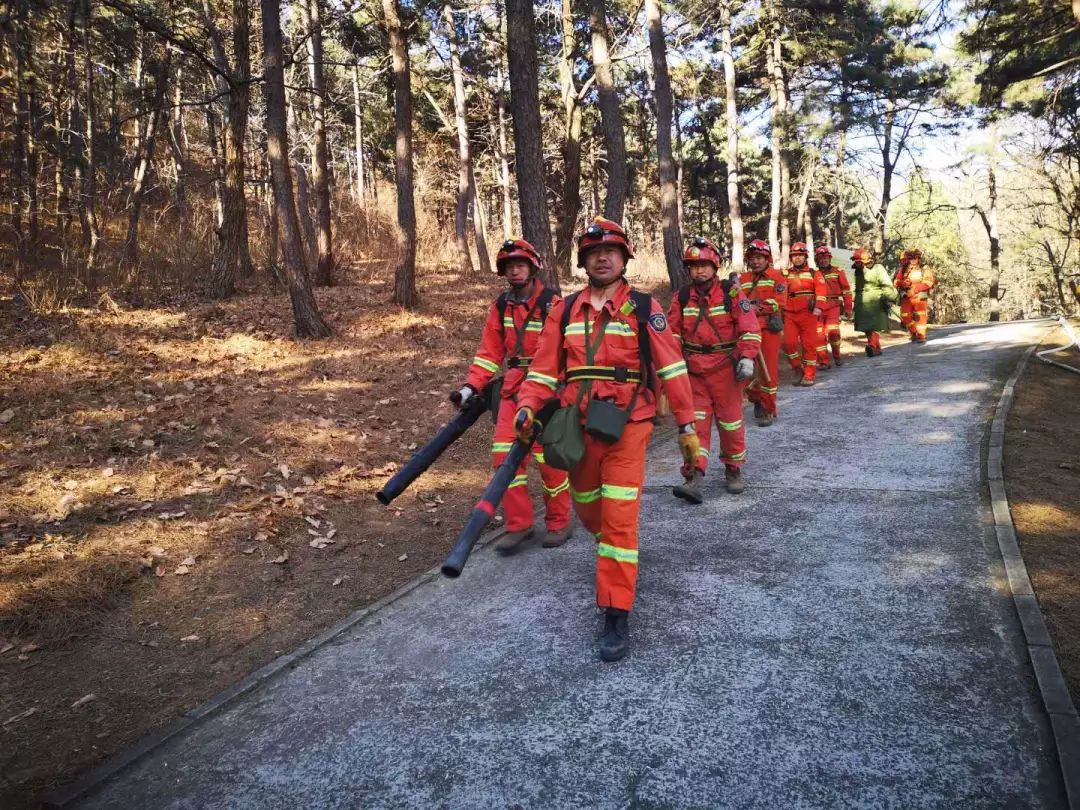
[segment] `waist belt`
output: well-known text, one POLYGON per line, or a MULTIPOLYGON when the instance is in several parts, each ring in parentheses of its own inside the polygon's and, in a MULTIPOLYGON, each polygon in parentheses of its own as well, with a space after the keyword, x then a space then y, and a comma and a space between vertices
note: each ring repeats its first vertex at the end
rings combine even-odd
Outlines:
POLYGON ((830 300, 835 300, 842 301, 844 297, 842 294, 831 294, 826 296, 830 300))
POLYGON ((507 368, 511 369, 518 368, 527 368, 531 365, 532 357, 512 357, 507 362, 507 368))
POLYGON ((609 381, 623 383, 638 383, 642 381, 640 369, 632 369, 625 367, 581 366, 580 367, 568 368, 566 372, 566 382, 574 381, 595 380, 609 381))
POLYGON ((815 295, 814 291, 799 291, 791 293, 791 297, 810 296, 815 295))
POLYGON ((737 346, 735 341, 721 343, 704 345, 684 342, 683 347, 684 352, 698 354, 729 353, 737 346))

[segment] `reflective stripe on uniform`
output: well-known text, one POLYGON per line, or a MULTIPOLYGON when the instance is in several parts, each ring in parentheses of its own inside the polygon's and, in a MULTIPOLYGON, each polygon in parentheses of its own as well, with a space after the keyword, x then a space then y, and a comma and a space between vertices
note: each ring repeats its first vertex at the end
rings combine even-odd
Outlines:
POLYGON ((725 422, 717 419, 717 421, 720 428, 726 431, 735 431, 740 429, 744 422, 740 419, 733 422, 725 422))
POLYGON ((473 364, 493 373, 497 373, 501 367, 497 364, 479 356, 475 356, 472 362, 473 364))
POLYGON ((526 473, 522 475, 518 475, 513 479, 508 488, 513 488, 517 487, 526 486, 528 482, 528 477, 526 473))
MULTIPOLYGON (((627 337, 636 337, 636 332, 628 324, 618 321, 608 323, 605 329, 605 335, 617 335, 627 337)), ((585 322, 569 323, 564 334, 567 335, 585 335, 585 322)), ((597 327, 590 325, 589 333, 591 337, 595 335, 597 327)))
POLYGON ((657 370, 657 376, 662 380, 666 381, 683 374, 687 374, 687 367, 685 361, 681 360, 657 370))
POLYGON ((491 453, 508 453, 514 444, 511 442, 497 442, 492 444, 491 449, 491 453))
POLYGON ((601 489, 599 488, 588 491, 578 491, 572 487, 570 489, 572 499, 578 503, 591 503, 600 499, 601 495, 601 489))
POLYGON ((698 456, 702 458, 709 459, 711 455, 709 448, 699 447, 698 456))
POLYGON ((739 336, 738 340, 743 341, 754 341, 761 342, 761 335, 757 333, 744 333, 739 336))
POLYGON ((638 487, 631 487, 603 484, 600 491, 602 497, 614 500, 619 500, 632 501, 637 500, 639 492, 638 487))
POLYGON ((557 378, 548 376, 535 371, 531 371, 527 374, 526 381, 530 381, 540 383, 547 386, 553 390, 555 390, 558 384, 557 378))
POLYGON ((695 419, 702 420, 706 418, 708 414, 704 411, 695 411, 695 419))
POLYGON ((746 452, 745 450, 735 454, 721 454, 721 456, 725 461, 729 461, 734 462, 744 461, 746 457, 746 452))
POLYGON ((617 562, 636 565, 638 564, 638 551, 635 549, 625 549, 601 542, 598 542, 597 549, 597 556, 604 557, 615 560, 617 562))
POLYGON ((553 488, 549 488, 547 485, 543 485, 544 492, 550 497, 554 497, 569 489, 570 485, 568 480, 564 480, 562 483, 553 488))

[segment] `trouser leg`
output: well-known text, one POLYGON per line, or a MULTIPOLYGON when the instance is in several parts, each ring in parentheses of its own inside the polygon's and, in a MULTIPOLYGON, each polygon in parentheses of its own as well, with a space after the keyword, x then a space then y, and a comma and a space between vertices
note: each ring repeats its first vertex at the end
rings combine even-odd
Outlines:
POLYGON ((782 334, 782 354, 792 369, 798 370, 800 366, 799 358, 800 354, 799 347, 800 325, 798 316, 788 312, 785 317, 784 330, 782 334))
POLYGON ((807 380, 814 380, 816 376, 817 356, 818 319, 812 312, 800 313, 796 319, 799 327, 801 366, 803 377, 807 380))
MULTIPOLYGON (((652 431, 652 422, 630 422, 619 441, 613 445, 601 447, 600 476, 601 527, 597 547, 596 595, 598 607, 611 607, 628 611, 633 608, 638 570, 638 525, 641 486, 644 480, 647 442, 652 431)), ((585 452, 589 453, 589 443, 598 441, 587 436, 585 452)))
POLYGON ((533 454, 539 468, 543 484, 545 507, 545 521, 547 528, 551 531, 559 531, 570 524, 570 510, 569 477, 567 472, 550 466, 545 463, 542 448, 537 445, 534 449, 533 454))
MULTIPOLYGON (((703 473, 707 472, 711 449, 711 430, 713 411, 713 406, 708 384, 707 376, 692 374, 689 377, 694 400, 695 414, 695 427, 700 445, 699 455, 694 466, 703 473)), ((690 467, 684 464, 682 470, 683 475, 690 473, 690 467)))
MULTIPOLYGON (((533 525, 533 509, 527 486, 528 481, 527 470, 528 456, 526 456, 505 494, 502 501, 503 511, 506 521, 506 529, 511 532, 521 531, 533 525)), ((501 404, 493 438, 491 452, 493 468, 497 468, 509 452, 515 439, 513 420, 516 408, 512 399, 506 399, 501 404)))
POLYGON ((709 381, 711 399, 719 434, 720 444, 720 458, 726 466, 741 467, 746 458, 745 430, 742 415, 742 407, 744 384, 736 381, 725 368, 720 375, 714 375, 709 381))
POLYGON ((781 334, 763 330, 761 351, 765 366, 769 376, 769 381, 764 380, 759 369, 753 381, 747 388, 748 399, 753 403, 760 406, 766 411, 774 416, 777 412, 776 403, 776 396, 778 388, 779 370, 779 357, 781 345, 781 334))
POLYGON ((914 301, 912 304, 912 314, 914 325, 914 334, 918 340, 922 341, 926 340, 928 319, 928 301, 914 301))

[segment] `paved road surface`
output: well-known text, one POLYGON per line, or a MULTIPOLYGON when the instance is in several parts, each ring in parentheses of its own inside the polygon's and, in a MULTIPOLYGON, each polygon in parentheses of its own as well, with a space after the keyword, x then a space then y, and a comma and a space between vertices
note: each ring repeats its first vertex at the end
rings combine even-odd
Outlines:
POLYGON ((459 580, 426 584, 122 774, 81 805, 88 808, 543 807, 920 808, 1059 807, 1063 802, 1056 761, 1011 602, 1000 586, 1000 570, 980 477, 981 440, 1001 385, 1041 327, 1021 324, 935 331, 928 346, 891 348, 875 361, 858 357, 810 390, 783 388, 780 421, 770 429, 749 428, 748 491, 740 498, 724 494, 713 474, 706 505, 694 508, 670 497, 678 463, 673 438, 656 445, 643 506, 640 593, 632 624, 634 647, 628 660, 610 666, 595 659, 595 636, 601 622, 592 604, 593 553, 582 531, 562 550, 531 549, 510 561, 481 550, 459 580))

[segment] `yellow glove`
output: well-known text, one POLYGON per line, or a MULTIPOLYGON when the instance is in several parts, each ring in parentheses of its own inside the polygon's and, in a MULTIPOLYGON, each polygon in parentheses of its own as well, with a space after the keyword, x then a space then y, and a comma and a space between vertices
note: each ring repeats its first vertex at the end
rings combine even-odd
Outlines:
POLYGON ((698 457, 700 449, 700 442, 696 433, 692 428, 692 422, 690 432, 679 432, 678 441, 682 457, 687 465, 693 465, 698 457))
POLYGON ((526 406, 522 406, 516 413, 514 422, 515 432, 519 440, 526 443, 530 443, 533 439, 533 435, 535 427, 535 415, 533 410, 526 406))

